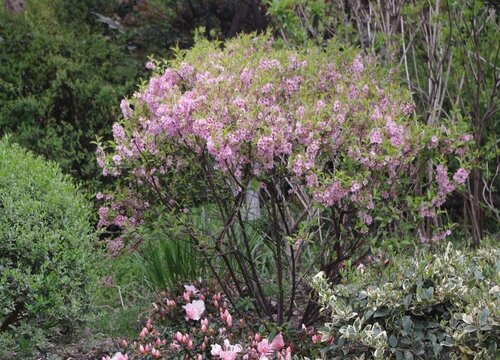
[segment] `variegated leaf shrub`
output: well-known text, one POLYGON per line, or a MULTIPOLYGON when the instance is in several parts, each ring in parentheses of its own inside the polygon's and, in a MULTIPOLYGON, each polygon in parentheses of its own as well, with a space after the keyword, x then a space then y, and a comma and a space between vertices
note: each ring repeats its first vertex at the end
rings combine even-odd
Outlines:
POLYGON ((431 255, 420 253, 413 258, 399 258, 384 265, 354 270, 342 284, 331 286, 322 272, 313 277, 313 286, 318 292, 324 315, 328 318, 326 329, 322 332, 323 340, 331 343, 326 349, 333 359, 494 359, 498 358, 498 340, 500 333, 500 251, 496 248, 485 248, 472 253, 454 249, 450 243, 443 254, 431 255))

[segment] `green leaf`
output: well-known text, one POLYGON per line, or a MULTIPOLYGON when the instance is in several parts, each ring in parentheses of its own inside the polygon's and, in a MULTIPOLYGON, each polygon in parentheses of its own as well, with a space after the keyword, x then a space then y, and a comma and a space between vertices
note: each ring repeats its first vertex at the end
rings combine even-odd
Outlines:
POLYGON ((488 320, 489 313, 489 309, 488 308, 484 308, 481 313, 480 316, 480 325, 486 325, 488 320))
POLYGON ((390 311, 386 308, 381 308, 383 309, 379 309, 374 313, 373 317, 375 318, 384 317, 388 315, 390 311))
POLYGON ((396 336, 393 334, 391 334, 388 340, 389 345, 394 348, 395 347, 397 346, 398 342, 396 336))
POLYGON ((437 342, 437 336, 434 334, 429 332, 428 334, 427 332, 427 336, 430 341, 434 344, 437 342))
POLYGON ((403 319, 403 328, 406 333, 409 333, 411 330, 413 322, 409 316, 404 316, 403 319))
POLYGON ((478 330, 477 326, 473 325, 467 325, 464 329, 465 332, 470 333, 474 332, 478 330))

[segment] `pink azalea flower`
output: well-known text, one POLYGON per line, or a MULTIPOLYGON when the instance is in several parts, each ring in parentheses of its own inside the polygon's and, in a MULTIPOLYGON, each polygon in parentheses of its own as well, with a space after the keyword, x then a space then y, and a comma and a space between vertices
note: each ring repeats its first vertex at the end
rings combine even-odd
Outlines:
POLYGON ((201 319, 201 315, 204 313, 205 309, 205 304, 203 300, 195 300, 191 302, 193 303, 189 303, 183 306, 186 312, 186 317, 185 315, 186 320, 199 320, 201 319))
POLYGON ((116 353, 111 359, 112 360, 128 360, 128 356, 126 355, 124 355, 120 352, 116 353))
POLYGON ((139 336, 141 337, 145 337, 148 333, 148 329, 145 327, 144 327, 141 332, 139 336))
POLYGON ((204 333, 208 331, 208 329, 209 323, 207 318, 206 318, 202 320, 201 321, 202 327, 201 329, 203 333, 204 331, 204 333))
POLYGON ((285 344, 281 333, 275 337, 271 343, 271 349, 275 351, 281 351, 285 346, 285 344))
POLYGON ((185 291, 194 295, 195 294, 199 293, 199 291, 195 286, 191 285, 184 285, 185 291))
POLYGON ((174 336, 174 339, 179 342, 182 342, 183 334, 178 331, 177 331, 174 336))
POLYGON ((264 355, 270 353, 271 347, 270 347, 268 339, 262 339, 257 346, 257 350, 259 353, 264 355))
POLYGON ((217 344, 211 346, 212 348, 211 353, 213 356, 217 356, 222 360, 236 360, 237 356, 238 353, 242 351, 242 348, 240 344, 232 345, 230 343, 228 339, 224 340, 224 348, 217 344))
POLYGON ((161 355, 160 351, 154 348, 153 348, 151 352, 154 358, 160 358, 161 356, 161 355))

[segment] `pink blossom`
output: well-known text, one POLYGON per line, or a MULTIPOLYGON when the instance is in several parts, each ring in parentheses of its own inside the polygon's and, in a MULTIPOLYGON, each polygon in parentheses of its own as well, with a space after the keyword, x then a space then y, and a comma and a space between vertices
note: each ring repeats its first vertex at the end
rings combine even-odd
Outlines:
POLYGON ((205 319, 201 320, 201 325, 202 325, 201 329, 204 333, 208 331, 209 323, 206 317, 205 319))
MULTIPOLYGON (((455 186, 449 181, 448 174, 446 167, 443 165, 438 165, 436 168, 436 172, 437 174, 436 179, 438 184, 439 192, 440 196, 443 196, 455 190, 455 186)), ((459 179, 461 179, 460 176, 459 179)))
POLYGON ((182 342, 183 336, 181 332, 177 331, 174 335, 174 339, 179 342, 182 342))
POLYGON ((360 73, 364 70, 364 66, 363 61, 360 55, 357 55, 354 60, 352 65, 351 70, 356 74, 360 73))
POLYGON ((121 352, 117 352, 111 359, 112 360, 128 360, 128 355, 123 355, 121 352))
POLYGON ((133 114, 133 110, 131 109, 130 104, 126 99, 123 99, 121 102, 120 107, 122 111, 122 113, 125 119, 131 118, 133 114))
POLYGON ((373 130, 372 131, 370 134, 370 143, 375 144, 380 144, 383 142, 382 135, 380 131, 381 130, 377 128, 373 130))
POLYGON ((318 112, 320 112, 326 105, 325 101, 321 99, 317 101, 316 110, 318 112))
POLYGON ((109 208, 107 207, 100 207, 98 212, 99 216, 99 224, 103 225, 107 225, 108 221, 109 208))
POLYGON ((177 351, 181 349, 182 348, 181 345, 180 345, 176 342, 174 342, 170 344, 170 348, 177 351))
POLYGON ((212 348, 211 353, 214 356, 218 356, 222 360, 234 360, 237 358, 237 354, 241 352, 242 348, 240 344, 232 345, 230 343, 228 339, 224 340, 224 345, 222 348, 219 344, 211 345, 212 348))
POLYGON ((184 285, 185 291, 194 295, 199 293, 199 290, 193 285, 184 285))
POLYGON ((112 130, 114 138, 118 140, 124 140, 125 138, 125 133, 124 129, 120 124, 116 123, 114 123, 112 127, 112 130))
POLYGON ((230 328, 232 327, 232 317, 229 313, 228 316, 226 318, 226 323, 229 329, 230 328))
POLYGON ((240 78, 243 84, 247 86, 249 86, 251 81, 252 76, 252 72, 250 71, 246 68, 244 68, 241 73, 240 78))
POLYGON ((281 351, 281 349, 283 349, 285 345, 282 334, 280 332, 272 341, 270 346, 272 350, 277 351, 281 351))
POLYGON ((311 338, 312 342, 315 343, 321 342, 322 338, 321 334, 315 334, 317 335, 313 335, 311 338))
POLYGON ((438 144, 438 137, 436 136, 432 136, 428 145, 429 150, 430 149, 435 148, 438 144))
POLYGON ((148 333, 149 332, 147 328, 145 327, 144 327, 139 335, 141 337, 145 337, 148 333))
POLYGON ((113 162, 117 165, 120 165, 121 164, 121 160, 122 160, 121 156, 117 154, 118 155, 114 155, 112 158, 113 162))
POLYGON ((457 172, 453 175, 453 179, 459 184, 463 184, 467 178, 469 174, 469 173, 466 169, 462 168, 461 168, 456 171, 457 172))
POLYGON ((202 314, 204 313, 205 309, 205 304, 203 300, 195 300, 190 303, 183 306, 186 312, 186 320, 200 320, 202 314))
POLYGON ((161 352, 158 350, 154 348, 151 351, 151 353, 153 357, 159 359, 157 358, 161 358, 161 352))
POLYGON ((351 185, 350 191, 354 193, 358 191, 362 188, 362 185, 358 182, 353 182, 352 187, 351 185))
POLYGON ((265 355, 269 353, 270 353, 271 349, 268 339, 263 339, 258 343, 257 347, 257 351, 261 354, 265 355))
POLYGON ((107 246, 107 248, 109 252, 112 256, 118 256, 120 252, 123 248, 124 246, 123 242, 121 238, 116 238, 116 239, 108 241, 107 246))
POLYGON ((473 138, 473 136, 469 134, 465 134, 460 137, 460 141, 467 142, 472 140, 473 138))

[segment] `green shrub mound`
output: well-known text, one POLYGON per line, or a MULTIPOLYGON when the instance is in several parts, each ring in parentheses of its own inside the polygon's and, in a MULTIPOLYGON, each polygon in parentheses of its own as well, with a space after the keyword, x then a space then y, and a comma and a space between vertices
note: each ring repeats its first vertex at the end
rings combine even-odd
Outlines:
POLYGON ((11 146, 6 139, 0 141, 0 359, 3 352, 23 350, 51 339, 61 339, 61 335, 68 335, 75 325, 84 320, 90 309, 92 288, 95 284, 95 235, 91 222, 91 207, 55 164, 36 158, 18 146, 11 146))
POLYGON ((355 271, 346 280, 347 285, 330 286, 321 272, 314 278, 313 283, 325 311, 331 318, 323 334, 323 340, 330 344, 324 351, 331 353, 331 359, 372 358, 393 359, 499 359, 498 340, 500 332, 500 289, 499 285, 500 263, 500 250, 493 248, 483 249, 473 253, 465 253, 454 249, 449 244, 445 253, 432 256, 423 254, 413 258, 393 260, 386 268, 372 267, 364 271, 355 271))

